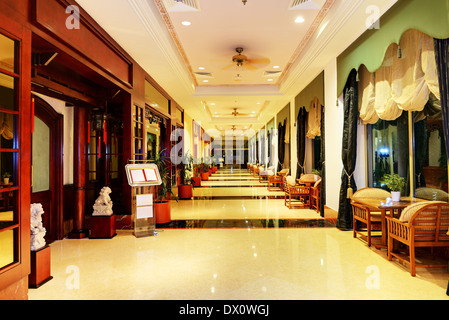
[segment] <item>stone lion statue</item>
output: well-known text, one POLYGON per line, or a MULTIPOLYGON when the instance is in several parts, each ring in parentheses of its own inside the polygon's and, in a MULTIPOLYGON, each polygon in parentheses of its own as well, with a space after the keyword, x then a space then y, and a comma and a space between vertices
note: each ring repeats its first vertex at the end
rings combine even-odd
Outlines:
POLYGON ((46 230, 43 226, 42 219, 42 215, 44 211, 41 203, 31 204, 31 250, 36 251, 44 247, 46 244, 44 237, 46 234, 46 230))
POLYGON ((113 213, 112 209, 113 203, 109 195, 112 191, 109 187, 103 187, 100 192, 98 197, 95 202, 93 206, 94 211, 93 212, 93 216, 111 216, 113 213))

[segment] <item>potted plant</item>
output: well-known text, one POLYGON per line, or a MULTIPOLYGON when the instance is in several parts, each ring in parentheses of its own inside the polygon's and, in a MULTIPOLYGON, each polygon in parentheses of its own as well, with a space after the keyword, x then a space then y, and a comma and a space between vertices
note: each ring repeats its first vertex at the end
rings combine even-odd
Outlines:
POLYGON ((397 174, 392 173, 394 174, 385 174, 383 177, 382 181, 387 187, 391 192, 393 201, 400 201, 400 197, 401 193, 405 187, 406 183, 405 178, 401 177, 397 174))
POLYGON ((201 175, 200 171, 201 169, 201 165, 199 164, 195 164, 195 162, 193 166, 193 170, 192 185, 195 187, 201 187, 201 175))
POLYGON ((321 171, 317 169, 312 169, 312 174, 314 174, 314 178, 316 182, 317 181, 321 178, 321 171))
POLYGON ((207 181, 209 177, 210 166, 209 165, 207 162, 203 162, 201 166, 201 180, 203 181, 207 181))
POLYGON ((185 154, 182 159, 180 166, 180 174, 181 182, 178 188, 178 197, 181 199, 191 199, 193 195, 193 184, 192 169, 193 157, 187 154, 185 154))
POLYGON ((212 173, 216 173, 216 172, 218 169, 216 165, 215 159, 213 159, 212 162, 212 168, 211 166, 212 173))
POLYGON ((11 176, 12 175, 8 172, 4 172, 2 176, 3 178, 3 182, 5 185, 9 184, 9 180, 11 176))
POLYGON ((152 162, 156 164, 158 168, 162 182, 161 185, 154 187, 154 208, 156 219, 156 224, 163 224, 171 222, 171 211, 170 200, 173 196, 173 193, 171 189, 171 182, 168 161, 169 158, 163 155, 165 149, 157 153, 153 161, 152 162))

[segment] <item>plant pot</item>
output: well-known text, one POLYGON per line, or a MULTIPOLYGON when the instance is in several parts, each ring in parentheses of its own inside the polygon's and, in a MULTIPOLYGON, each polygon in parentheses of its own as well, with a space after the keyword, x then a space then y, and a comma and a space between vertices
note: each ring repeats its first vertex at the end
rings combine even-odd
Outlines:
POLYGON ((191 178, 193 179, 193 186, 197 187, 201 187, 201 177, 195 177, 191 178))
POLYGON ((207 181, 209 177, 209 173, 207 172, 202 172, 201 175, 201 180, 203 181, 207 181))
POLYGON ((3 178, 3 182, 5 185, 9 184, 9 178, 3 178))
POLYGON ((213 167, 212 168, 212 173, 217 173, 215 172, 219 169, 215 166, 213 167))
POLYGON ((401 201, 400 200, 401 192, 397 191, 393 191, 391 192, 392 196, 392 201, 397 202, 401 201))
POLYGON ((171 222, 171 210, 170 201, 160 201, 158 202, 154 202, 154 212, 156 219, 156 224, 165 224, 171 222))
POLYGON ((192 185, 179 185, 178 188, 178 197, 181 199, 191 199, 193 195, 193 189, 192 185))

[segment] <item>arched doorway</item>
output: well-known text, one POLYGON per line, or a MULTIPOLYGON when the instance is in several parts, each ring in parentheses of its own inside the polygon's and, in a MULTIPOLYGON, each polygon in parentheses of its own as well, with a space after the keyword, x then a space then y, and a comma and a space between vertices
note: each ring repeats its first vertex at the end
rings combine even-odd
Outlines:
POLYGON ((45 237, 47 244, 62 239, 63 235, 62 207, 63 203, 62 197, 63 191, 63 115, 58 113, 45 101, 37 96, 33 96, 35 112, 34 117, 34 130, 32 134, 32 178, 31 203, 41 203, 43 207, 44 213, 42 217, 44 226, 46 229, 46 235, 45 237))

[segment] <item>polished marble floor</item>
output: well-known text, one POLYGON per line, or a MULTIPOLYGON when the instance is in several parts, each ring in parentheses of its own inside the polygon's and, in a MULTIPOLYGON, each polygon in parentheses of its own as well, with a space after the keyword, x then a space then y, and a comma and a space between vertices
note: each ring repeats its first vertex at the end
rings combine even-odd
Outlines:
POLYGON ((208 183, 199 188, 194 199, 173 202, 172 213, 173 223, 157 227, 157 236, 136 238, 131 231, 121 230, 113 239, 67 239, 51 243, 53 279, 38 289, 29 289, 29 300, 52 299, 107 300, 111 299, 196 300, 335 300, 349 299, 374 300, 448 300, 446 289, 449 277, 448 269, 419 269, 416 277, 411 277, 406 267, 386 260, 385 251, 368 248, 365 243, 352 237, 352 232, 338 230, 335 226, 315 211, 304 209, 287 209, 283 204, 283 198, 267 196, 266 185, 251 177, 245 170, 229 172, 223 170, 211 178, 208 183), (232 188, 223 187, 227 177, 233 184, 232 188), (230 189, 237 190, 238 196, 229 195, 230 189), (207 194, 201 193, 203 189, 209 189, 207 194))

